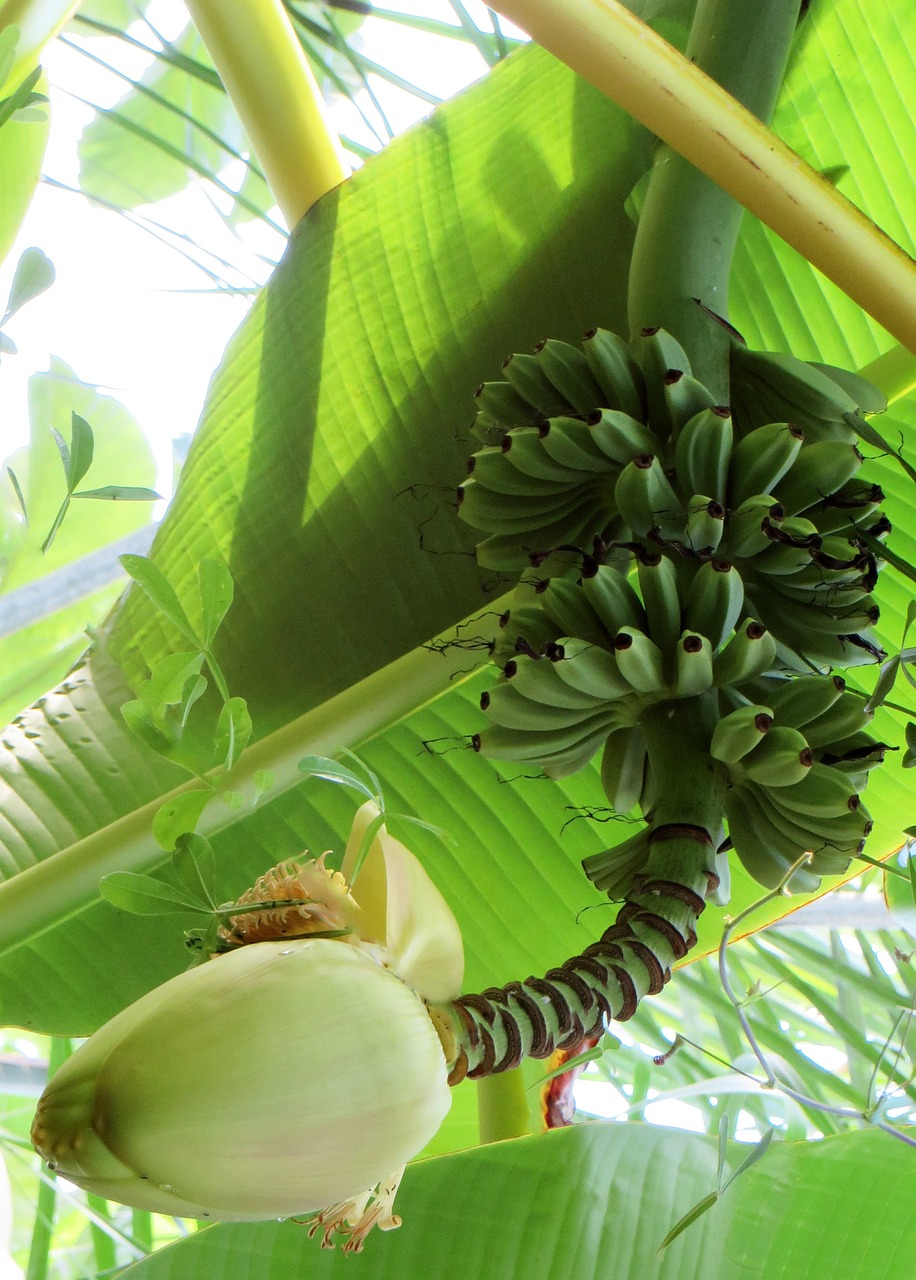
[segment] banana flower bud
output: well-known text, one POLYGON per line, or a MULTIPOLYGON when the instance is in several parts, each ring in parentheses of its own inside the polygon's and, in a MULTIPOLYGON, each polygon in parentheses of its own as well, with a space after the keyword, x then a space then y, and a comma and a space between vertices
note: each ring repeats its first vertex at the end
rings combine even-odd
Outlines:
MULTIPOLYGON (((285 863, 263 878, 239 903, 265 902, 265 909, 238 915, 225 934, 231 948, 146 994, 91 1036, 56 1073, 39 1102, 31 1137, 40 1154, 65 1177, 90 1192, 139 1208, 181 1216, 228 1220, 281 1218, 319 1211, 312 1224, 330 1246, 337 1232, 357 1251, 371 1226, 395 1227, 392 1202, 403 1167, 434 1135, 451 1105, 443 1043, 425 1002, 449 1000, 459 993, 463 970, 461 938, 453 915, 415 857, 381 826, 372 840, 352 895, 342 874, 327 871, 322 859, 304 864, 285 863), (308 935, 330 929, 349 929, 340 939, 308 935)), ((378 808, 370 802, 357 813, 344 865, 350 873, 378 808)))

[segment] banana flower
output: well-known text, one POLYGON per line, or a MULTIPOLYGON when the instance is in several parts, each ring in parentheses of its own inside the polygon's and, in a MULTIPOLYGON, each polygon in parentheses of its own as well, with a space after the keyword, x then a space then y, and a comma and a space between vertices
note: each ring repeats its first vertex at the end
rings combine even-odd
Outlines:
POLYGON ((231 920, 224 937, 229 949, 146 994, 91 1036, 56 1073, 40 1100, 31 1135, 37 1150, 61 1175, 90 1192, 145 1210, 217 1220, 258 1220, 319 1212, 309 1223, 329 1247, 340 1234, 347 1250, 358 1250, 373 1224, 387 1230, 400 1224, 391 1207, 403 1167, 434 1136, 450 1106, 444 1036, 427 1005, 457 996, 463 975, 462 944, 454 916, 416 858, 381 826, 371 841, 352 893, 347 883, 379 808, 370 802, 357 813, 341 872, 327 871, 323 860, 280 864, 238 901, 249 909, 231 920), (340 938, 308 936, 347 929, 340 938))

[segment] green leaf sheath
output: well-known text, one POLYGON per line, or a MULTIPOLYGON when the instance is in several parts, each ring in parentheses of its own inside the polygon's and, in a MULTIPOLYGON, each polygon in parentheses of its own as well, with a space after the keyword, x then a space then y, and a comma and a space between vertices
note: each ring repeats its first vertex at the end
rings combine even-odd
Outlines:
MULTIPOLYGON (((696 304, 727 319, 729 274, 743 210, 733 198, 666 145, 658 149, 639 222, 630 271, 629 318, 633 335, 648 327, 664 327, 675 335, 688 352, 695 376, 708 385, 722 403, 727 403, 728 332, 696 304)), ((799 13, 799 0, 774 0, 767 4, 748 6, 744 0, 700 0, 686 53, 704 71, 764 122, 773 111, 799 13)))
POLYGON ((672 966, 687 955, 696 942, 695 922, 705 908, 707 895, 718 887, 715 857, 724 808, 724 784, 705 746, 711 708, 702 697, 654 707, 642 723, 651 767, 665 784, 651 815, 648 856, 613 924, 598 941, 545 975, 462 996, 448 1007, 456 1039, 452 1083, 467 1076, 478 1078, 516 1067, 525 1056, 544 1058, 605 1030, 609 1021, 631 1018, 645 994, 658 994, 670 977, 672 966))

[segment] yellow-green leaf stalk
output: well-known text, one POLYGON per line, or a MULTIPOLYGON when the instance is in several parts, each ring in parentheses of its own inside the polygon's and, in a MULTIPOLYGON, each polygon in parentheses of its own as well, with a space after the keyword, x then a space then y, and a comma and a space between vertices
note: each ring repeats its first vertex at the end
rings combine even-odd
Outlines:
POLYGON ((0 0, 0 32, 15 25, 19 33, 14 62, 6 79, 0 86, 0 96, 5 96, 16 89, 22 81, 38 64, 41 53, 47 43, 58 34, 79 6, 79 0, 0 0))
MULTIPOLYGON (((145 1210, 216 1220, 257 1220, 315 1213, 311 1228, 358 1251, 370 1227, 395 1228, 393 1200, 404 1165, 428 1143, 449 1109, 448 1063, 455 1051, 425 1003, 456 997, 463 974, 462 943, 453 915, 415 857, 381 826, 375 833, 353 886, 318 861, 281 864, 244 896, 244 902, 264 901, 264 911, 235 916, 223 937, 231 948, 147 994, 96 1032, 55 1074, 39 1102, 31 1136, 48 1165, 89 1192, 145 1210), (322 937, 329 928, 346 931, 341 938, 322 937)), ((371 801, 357 813, 344 865, 353 868, 379 811, 371 801)))
POLYGON ((187 8, 245 128, 259 162, 290 230, 317 200, 348 177, 350 170, 335 131, 330 125, 324 101, 281 0, 186 0, 187 8))
POLYGON ((834 187, 716 84, 616 0, 498 0, 494 7, 603 92, 702 171, 795 248, 908 348, 916 353, 916 263, 834 187))

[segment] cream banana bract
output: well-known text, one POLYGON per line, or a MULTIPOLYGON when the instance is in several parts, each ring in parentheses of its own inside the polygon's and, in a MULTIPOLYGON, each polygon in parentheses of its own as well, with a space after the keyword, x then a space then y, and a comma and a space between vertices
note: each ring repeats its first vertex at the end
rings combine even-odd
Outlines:
MULTIPOLYGON (((59 1173, 90 1192, 136 1207, 175 1215, 228 1220, 258 1220, 319 1212, 312 1229, 323 1228, 326 1244, 337 1231, 357 1250, 370 1226, 397 1227, 391 1204, 403 1167, 433 1137, 449 1108, 448 1068, 441 1040, 425 1002, 457 996, 464 968, 460 936, 453 915, 415 857, 381 827, 371 844, 351 896, 342 876, 313 861, 298 868, 303 904, 237 917, 235 923, 258 920, 265 940, 247 943, 238 931, 226 936, 241 944, 149 992, 90 1037, 53 1077, 39 1103, 32 1134, 37 1149, 59 1173), (307 936, 330 925, 352 930, 341 940, 307 936)), ((357 815, 346 859, 352 866, 377 808, 370 802, 357 815)), ((255 886, 271 902, 271 885, 295 879, 295 866, 286 863, 255 886)))

